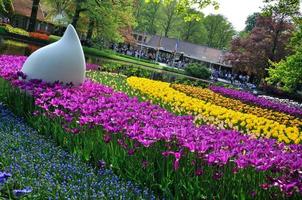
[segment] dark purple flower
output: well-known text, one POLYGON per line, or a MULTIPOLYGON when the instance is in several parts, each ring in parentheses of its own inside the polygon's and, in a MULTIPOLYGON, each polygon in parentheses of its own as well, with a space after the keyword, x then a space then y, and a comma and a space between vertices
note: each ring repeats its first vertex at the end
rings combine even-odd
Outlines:
POLYGON ((143 170, 144 169, 146 169, 149 164, 147 160, 144 160, 142 163, 143 170))
POLYGON ((222 178, 223 174, 222 172, 218 171, 214 172, 214 173, 212 177, 214 180, 220 180, 222 178))
POLYGON ((239 168, 238 167, 234 167, 232 170, 233 174, 237 174, 239 172, 239 168))
POLYGON ((111 140, 111 136, 108 134, 107 134, 103 136, 103 139, 105 143, 109 143, 111 140))
POLYGON ((99 168, 102 168, 100 169, 105 168, 106 164, 107 163, 103 160, 100 160, 98 163, 99 168))
POLYGON ((252 191, 251 193, 251 197, 254 198, 256 197, 257 193, 256 191, 252 191))
POLYGON ((23 78, 21 79, 26 79, 27 77, 27 75, 21 71, 18 71, 17 74, 17 76, 23 78))
POLYGON ((201 176, 203 174, 203 170, 200 168, 199 168, 195 170, 195 175, 197 176, 201 176))
POLYGON ((130 155, 130 156, 134 155, 135 151, 135 149, 129 149, 128 151, 128 155, 130 155))

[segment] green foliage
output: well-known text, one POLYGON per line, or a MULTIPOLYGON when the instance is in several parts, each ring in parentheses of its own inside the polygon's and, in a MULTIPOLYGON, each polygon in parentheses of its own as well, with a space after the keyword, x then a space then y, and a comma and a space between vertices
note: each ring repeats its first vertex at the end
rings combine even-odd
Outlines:
POLYGON ((123 42, 125 37, 122 31, 123 29, 132 27, 135 23, 135 20, 133 16, 133 0, 115 1, 114 2, 106 0, 105 1, 91 0, 85 0, 81 1, 77 0, 44 0, 45 3, 50 10, 50 14, 49 18, 55 22, 65 24, 71 21, 79 33, 89 35, 86 33, 91 32, 93 37, 88 40, 92 39, 95 43, 104 45, 106 43, 103 41, 123 42), (65 20, 57 20, 58 16, 65 20))
POLYGON ((269 16, 277 17, 283 19, 284 19, 287 17, 295 18, 296 17, 301 16, 301 14, 299 10, 300 8, 300 0, 264 0, 265 5, 263 9, 263 14, 269 16))
POLYGON ((281 84, 280 87, 284 90, 290 92, 295 92, 302 87, 302 48, 299 48, 296 53, 279 62, 280 63, 272 63, 274 67, 269 69, 269 76, 267 79, 268 82, 272 84, 281 84))
MULTIPOLYGON (((206 7, 211 6, 215 8, 213 9, 218 9, 219 7, 218 1, 216 0, 178 0, 176 6, 176 12, 179 14, 185 15, 184 16, 185 21, 198 20, 200 19, 200 16, 198 14, 190 12, 191 9, 194 8, 198 10, 201 10, 206 7)), ((174 1, 172 0, 163 0, 162 2, 165 4, 170 4, 174 1)), ((153 1, 157 1, 159 0, 155 0, 153 1)))
POLYGON ((170 32, 175 28, 175 24, 178 19, 177 6, 177 1, 175 0, 170 1, 172 2, 163 5, 162 10, 163 15, 161 20, 160 21, 161 26, 162 30, 161 31, 165 37, 168 37, 170 32))
POLYGON ((179 20, 182 22, 177 26, 179 26, 180 38, 183 40, 197 44, 206 44, 208 39, 208 33, 203 22, 204 18, 204 14, 195 10, 191 10, 192 13, 194 13, 199 16, 200 20, 195 20, 187 21, 183 19, 184 20, 179 20))
POLYGON ((207 31, 208 35, 207 45, 210 47, 219 48, 223 48, 228 47, 232 38, 235 34, 235 31, 232 25, 224 16, 220 15, 208 15, 204 20, 204 25, 207 31))
POLYGON ((0 0, 0 14, 2 14, 6 16, 12 13, 13 12, 12 1, 13 0, 0 0))
POLYGON ((137 26, 135 29, 140 32, 145 32, 151 34, 155 34, 159 32, 160 24, 160 20, 163 14, 161 9, 162 5, 161 3, 149 2, 151 3, 145 3, 145 0, 139 0, 135 9, 135 17, 137 22, 137 26))
POLYGON ((137 26, 135 29, 139 32, 145 32, 149 34, 156 34, 168 37, 179 38, 186 41, 199 44, 206 45, 216 48, 227 48, 235 32, 230 22, 228 22, 226 18, 220 15, 215 15, 204 18, 204 14, 195 7, 181 11, 179 10, 180 2, 175 0, 165 1, 150 1, 147 3, 143 0, 139 0, 135 9, 135 16, 137 20, 137 26))
POLYGON ((194 63, 193 63, 186 66, 185 71, 188 75, 198 78, 205 79, 209 79, 210 75, 211 77, 211 72, 209 70, 206 66, 194 63))
POLYGON ((297 20, 296 18, 296 22, 297 26, 295 31, 292 36, 289 46, 289 48, 293 48, 291 49, 295 50, 301 47, 302 47, 302 18, 298 18, 297 20))
POLYGON ((245 22, 246 25, 245 30, 247 32, 251 32, 256 25, 256 21, 258 17, 260 14, 261 13, 256 12, 248 16, 245 22))

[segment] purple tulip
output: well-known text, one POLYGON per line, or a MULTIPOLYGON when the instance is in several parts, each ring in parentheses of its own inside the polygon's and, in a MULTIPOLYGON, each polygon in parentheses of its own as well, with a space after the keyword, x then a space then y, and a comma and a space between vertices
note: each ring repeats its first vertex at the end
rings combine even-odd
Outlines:
POLYGON ((295 116, 302 118, 302 109, 295 107, 291 107, 291 106, 276 102, 267 99, 262 97, 258 97, 251 93, 223 87, 219 86, 209 86, 212 91, 223 95, 229 97, 243 101, 243 102, 259 106, 265 108, 277 111, 282 112, 295 116))

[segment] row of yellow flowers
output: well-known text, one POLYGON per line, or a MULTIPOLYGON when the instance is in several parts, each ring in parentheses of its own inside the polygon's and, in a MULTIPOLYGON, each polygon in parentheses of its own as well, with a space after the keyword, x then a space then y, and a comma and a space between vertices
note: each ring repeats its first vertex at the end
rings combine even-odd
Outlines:
POLYGON ((200 99, 213 104, 237 111, 245 113, 247 113, 255 115, 259 117, 264 117, 271 120, 276 121, 281 124, 283 124, 287 126, 292 126, 301 127, 302 125, 302 121, 298 118, 284 113, 278 112, 271 110, 262 108, 255 106, 249 105, 238 100, 225 97, 208 89, 204 88, 206 89, 180 84, 172 84, 171 87, 190 96, 200 99))
POLYGON ((189 114, 196 115, 196 120, 194 121, 198 124, 201 123, 214 124, 218 127, 238 130, 243 132, 252 134, 256 137, 276 138, 280 141, 283 141, 287 143, 299 143, 302 139, 302 135, 296 126, 288 127, 275 121, 266 118, 229 109, 195 98, 189 96, 170 87, 169 83, 151 80, 145 78, 131 77, 127 79, 127 83, 132 87, 148 95, 155 100, 166 102, 168 104, 177 112, 183 112, 189 114))

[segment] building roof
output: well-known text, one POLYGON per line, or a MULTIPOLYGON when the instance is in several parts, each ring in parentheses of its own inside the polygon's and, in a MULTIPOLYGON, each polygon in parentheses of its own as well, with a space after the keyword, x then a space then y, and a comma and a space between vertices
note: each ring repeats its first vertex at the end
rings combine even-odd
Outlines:
MULTIPOLYGON (((32 16, 31 15, 33 0, 13 0, 13 5, 14 13, 20 15, 28 17, 32 16)), ((40 21, 44 21, 44 14, 42 9, 40 5, 39 5, 38 9, 37 18, 40 21)))
POLYGON ((150 39, 145 42, 144 45, 155 48, 159 48, 162 50, 169 52, 175 52, 176 47, 176 43, 178 43, 177 48, 177 52, 182 53, 187 57, 215 64, 218 64, 228 66, 228 65, 223 62, 223 58, 226 52, 222 50, 196 44, 191 43, 189 42, 178 40, 174 38, 161 37, 156 35, 152 35, 150 39), (160 43, 160 48, 159 46, 160 43))

